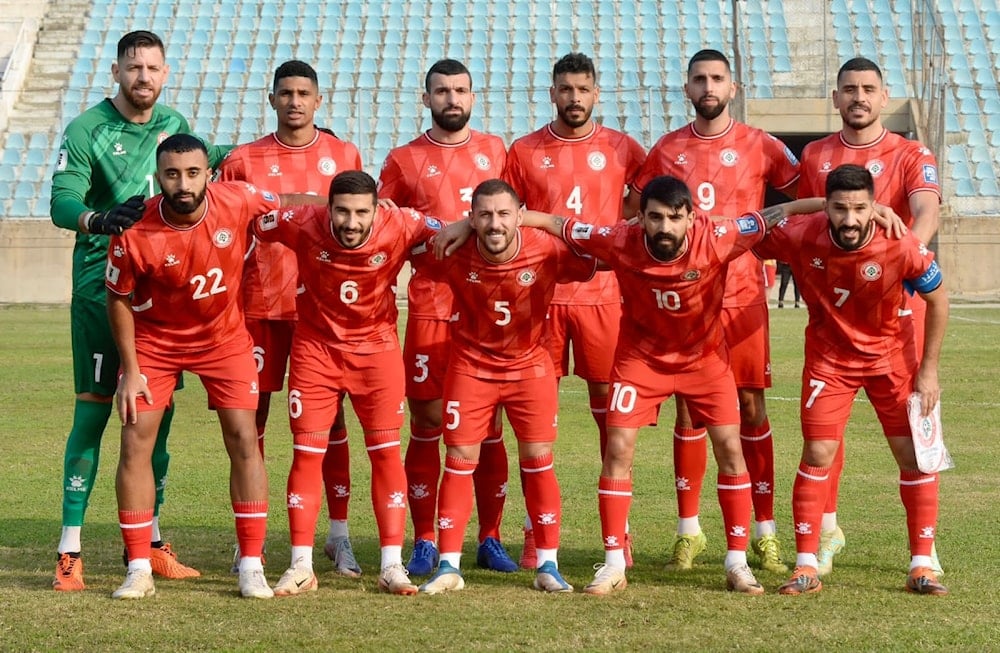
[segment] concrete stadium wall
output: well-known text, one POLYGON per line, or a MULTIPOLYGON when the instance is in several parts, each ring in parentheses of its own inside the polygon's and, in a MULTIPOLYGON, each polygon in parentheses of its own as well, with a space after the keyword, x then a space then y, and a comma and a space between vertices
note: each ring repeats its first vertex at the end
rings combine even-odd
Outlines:
MULTIPOLYGON (((71 262, 74 233, 54 227, 49 220, 0 219, 0 303, 68 303, 71 295, 71 262)), ((954 296, 970 299, 1000 300, 1000 216, 953 216, 945 209, 937 239, 937 250, 940 263, 945 272, 950 293, 954 296)), ((400 277, 397 297, 405 298, 409 267, 405 267, 400 277)))

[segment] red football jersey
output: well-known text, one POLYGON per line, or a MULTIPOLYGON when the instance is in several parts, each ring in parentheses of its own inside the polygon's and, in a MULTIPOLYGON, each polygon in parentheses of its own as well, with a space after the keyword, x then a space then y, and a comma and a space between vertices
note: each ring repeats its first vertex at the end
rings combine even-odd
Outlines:
POLYGON ((516 254, 506 263, 492 263, 480 254, 477 239, 473 236, 448 258, 437 262, 429 251, 418 256, 427 273, 450 284, 454 294, 457 317, 452 333, 455 345, 450 354, 449 365, 459 373, 480 378, 511 381, 554 375, 551 357, 542 342, 547 310, 557 283, 588 280, 595 273, 596 261, 592 258, 577 256, 563 242, 537 229, 519 229, 519 246, 516 254))
POLYGON ((759 215, 753 214, 734 219, 715 221, 699 213, 686 234, 687 251, 674 261, 664 262, 658 260, 648 251, 643 226, 623 223, 610 227, 599 227, 574 220, 566 221, 563 236, 571 246, 606 262, 615 271, 623 298, 623 312, 616 356, 636 351, 674 374, 696 369, 702 358, 718 351, 724 360, 729 360, 720 319, 727 263, 745 253, 763 237, 765 226, 759 215))
MULTIPOLYGON (((663 136, 652 148, 632 187, 638 193, 656 176, 669 175, 679 178, 688 185, 697 209, 713 216, 734 216, 763 207, 767 184, 781 191, 793 184, 799 176, 799 164, 793 153, 779 140, 764 131, 733 120, 724 132, 714 136, 703 136, 696 131, 693 123, 663 136)), ((762 265, 751 253, 732 262, 727 273, 724 307, 735 307, 766 303, 765 284, 762 265)))
POLYGON ((121 235, 111 237, 106 274, 106 286, 119 295, 131 295, 137 349, 189 353, 207 350, 228 340, 234 331, 245 331, 244 316, 241 306, 241 280, 249 235, 248 228, 255 217, 276 212, 280 206, 278 196, 245 183, 209 183, 206 192, 207 210, 202 219, 191 227, 179 228, 166 222, 161 215, 162 195, 147 200, 143 219, 121 235))
POLYGON ((913 219, 909 205, 909 196, 918 191, 929 191, 941 196, 937 164, 933 153, 919 142, 909 140, 885 129, 880 136, 872 142, 864 145, 851 145, 844 140, 841 131, 807 144, 802 153, 802 170, 798 193, 800 197, 824 197, 827 175, 838 166, 848 164, 863 166, 872 174, 875 184, 875 200, 890 207, 901 217, 908 226, 912 226, 913 219))
MULTIPOLYGON (((503 177, 516 191, 528 209, 577 218, 583 216, 601 226, 615 224, 622 219, 624 192, 646 158, 644 149, 635 139, 619 131, 594 123, 594 129, 586 136, 571 139, 558 136, 548 125, 515 141, 511 146, 503 177)), ((620 302, 620 293, 611 272, 599 272, 594 279, 585 283, 567 284, 556 289, 553 303, 581 305, 613 304, 620 302)))
MULTIPOLYGON (((466 216, 471 205, 472 192, 480 182, 500 176, 507 158, 505 145, 499 137, 472 130, 468 139, 459 144, 446 144, 433 140, 427 132, 403 146, 391 150, 386 159, 379 177, 379 196, 392 199, 398 206, 406 206, 450 222, 466 216)), ((408 287, 408 311, 411 316, 432 319, 448 320, 452 314, 451 290, 447 284, 433 281, 414 267, 408 287)))
MULTIPOLYGON (((280 193, 305 193, 326 196, 333 176, 345 170, 362 170, 362 162, 359 152, 353 144, 343 141, 331 134, 317 129, 315 139, 305 146, 293 147, 284 144, 273 134, 235 148, 221 164, 218 171, 218 180, 241 180, 261 185, 280 193)), ((296 318, 297 269, 294 254, 287 248, 278 244, 257 242, 247 259, 243 284, 245 313, 248 317, 258 319, 289 320, 296 318)))
POLYGON ((755 250, 758 255, 767 258, 779 258, 789 263, 809 313, 809 322, 806 328, 805 350, 807 363, 832 372, 865 370, 877 375, 891 371, 892 356, 912 340, 913 320, 900 318, 899 311, 904 305, 903 280, 917 280, 933 267, 937 273, 933 255, 911 232, 900 239, 887 237, 884 230, 877 226, 869 242, 857 250, 845 251, 835 244, 830 234, 829 221, 825 213, 820 212, 806 216, 797 216, 781 221, 755 250))
POLYGON ((385 351, 398 348, 395 283, 400 270, 412 247, 437 233, 441 222, 410 209, 379 209, 368 238, 361 246, 351 249, 343 247, 332 233, 328 208, 324 206, 302 206, 285 209, 278 215, 266 215, 254 223, 255 233, 260 240, 282 243, 295 252, 303 291, 298 297, 299 322, 295 334, 327 341, 344 352, 365 353, 385 351))

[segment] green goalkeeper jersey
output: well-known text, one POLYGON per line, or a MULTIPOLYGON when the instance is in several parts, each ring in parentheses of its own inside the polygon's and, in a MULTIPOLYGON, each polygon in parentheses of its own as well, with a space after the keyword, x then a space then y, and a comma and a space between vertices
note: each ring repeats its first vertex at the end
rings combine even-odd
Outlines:
MULTIPOLYGON (((158 104, 154 105, 151 119, 145 123, 134 123, 124 119, 108 98, 69 122, 65 130, 56 167, 53 174, 50 211, 53 223, 62 228, 78 231, 73 256, 73 295, 81 299, 105 302, 104 276, 108 243, 108 236, 80 233, 78 223, 79 214, 89 210, 107 210, 134 195, 143 195, 148 199, 160 191, 156 180, 156 148, 166 137, 178 133, 191 133, 188 121, 177 111, 158 104)), ((215 167, 231 147, 209 146, 209 164, 215 167)))

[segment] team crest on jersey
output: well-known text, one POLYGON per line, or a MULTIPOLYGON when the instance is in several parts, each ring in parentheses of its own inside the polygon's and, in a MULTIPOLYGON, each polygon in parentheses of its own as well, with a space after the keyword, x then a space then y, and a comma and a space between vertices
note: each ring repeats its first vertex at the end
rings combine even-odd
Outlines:
POLYGON ((733 167, 738 163, 739 157, 738 153, 734 150, 730 148, 726 148, 720 153, 719 158, 721 164, 726 167, 733 167))
POLYGON ((172 253, 170 253, 166 256, 164 266, 167 267, 172 267, 178 265, 180 262, 176 255, 172 253))
POLYGON ((260 217, 258 221, 258 225, 261 231, 273 230, 279 226, 277 211, 272 211, 260 217))
POLYGON ((701 276, 700 271, 696 270, 687 270, 682 276, 682 280, 687 281, 691 281, 698 280, 701 276))
MULTIPOLYGON (((170 136, 165 132, 160 132, 157 137, 157 142, 158 146, 160 144, 170 136)), ((226 157, 228 157, 229 153, 228 154, 227 152, 226 157)))
POLYGON ((884 162, 878 159, 871 161, 866 165, 866 167, 874 179, 877 178, 882 174, 886 167, 884 162))
POLYGON ((429 177, 434 177, 441 174, 439 168, 435 165, 428 165, 426 177, 431 178, 429 177))
POLYGON ((600 171, 605 168, 607 163, 605 155, 600 152, 593 152, 588 155, 587 162, 589 167, 595 171, 600 171))
POLYGON ((388 260, 388 256, 383 252, 378 252, 370 257, 368 260, 369 267, 380 267, 388 260))
POLYGON ((926 183, 939 184, 938 175, 936 166, 928 164, 923 165, 923 178, 926 183))
POLYGON ((862 278, 867 281, 875 281, 882 277, 882 267, 876 262, 870 261, 862 264, 860 271, 862 278))
POLYGON ((474 157, 474 162, 477 168, 481 170, 489 170, 491 166, 491 161, 486 155, 481 153, 477 153, 474 157))
POLYGON ((282 176, 282 173, 278 164, 272 164, 269 169, 268 176, 274 177, 278 176, 282 176))
POLYGON ((234 239, 232 231, 226 228, 221 228, 213 235, 213 241, 218 248, 225 248, 231 245, 234 239))
POLYGON ((826 173, 830 172, 832 168, 832 163, 829 161, 825 161, 820 168, 820 173, 826 173))
POLYGON ((759 232, 759 225, 756 219, 749 217, 743 217, 736 220, 737 227, 740 234, 751 234, 759 232))
POLYGON ((324 157, 320 159, 317 167, 320 173, 326 176, 333 176, 337 170, 336 162, 331 157, 324 157))
POLYGON ((520 273, 517 277, 517 281, 519 285, 524 286, 531 286, 537 279, 536 273, 532 270, 525 270, 520 273))
POLYGON ((544 156, 542 159, 540 168, 545 169, 551 169, 556 167, 552 160, 550 156, 544 156))
POLYGON ((593 225, 580 223, 574 225, 571 231, 571 237, 575 240, 588 240, 591 236, 593 229, 593 225))

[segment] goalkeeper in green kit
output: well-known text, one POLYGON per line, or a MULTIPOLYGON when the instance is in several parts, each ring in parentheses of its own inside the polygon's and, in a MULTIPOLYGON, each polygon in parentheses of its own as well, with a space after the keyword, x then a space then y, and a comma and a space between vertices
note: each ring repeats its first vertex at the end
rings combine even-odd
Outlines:
MULTIPOLYGON (((120 361, 109 327, 104 278, 109 235, 122 233, 143 216, 143 199, 159 192, 154 181, 156 147, 171 134, 190 132, 189 122, 176 111, 156 104, 168 74, 163 41, 149 31, 133 31, 120 39, 111 72, 119 87, 117 94, 86 110, 66 127, 52 180, 51 219, 56 226, 77 232, 73 256, 73 282, 71 312, 71 330, 76 398, 72 428, 66 444, 63 479, 62 529, 53 589, 60 591, 85 590, 80 535, 89 496, 96 478, 102 436, 111 413, 120 361)), ((155 574, 170 578, 199 577, 199 571, 181 564, 159 533, 158 518, 154 516, 151 566, 155 574)), ((153 457, 157 513, 163 497, 169 459, 165 442, 174 409, 172 405, 163 416, 153 457)), ((212 165, 218 163, 228 148, 209 148, 212 165)))

